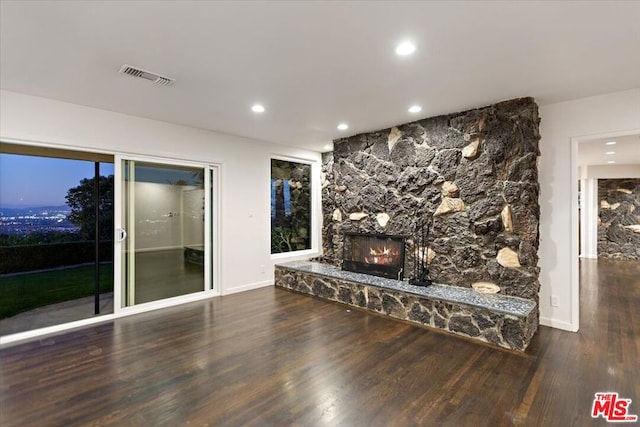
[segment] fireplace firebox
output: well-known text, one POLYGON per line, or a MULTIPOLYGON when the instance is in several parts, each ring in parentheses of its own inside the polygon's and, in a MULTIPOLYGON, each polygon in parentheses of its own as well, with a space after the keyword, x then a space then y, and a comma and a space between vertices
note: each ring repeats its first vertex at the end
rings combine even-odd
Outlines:
POLYGON ((344 270, 400 280, 403 280, 403 275, 405 252, 405 237, 397 235, 373 234, 352 233, 347 231, 344 235, 342 269, 344 270))

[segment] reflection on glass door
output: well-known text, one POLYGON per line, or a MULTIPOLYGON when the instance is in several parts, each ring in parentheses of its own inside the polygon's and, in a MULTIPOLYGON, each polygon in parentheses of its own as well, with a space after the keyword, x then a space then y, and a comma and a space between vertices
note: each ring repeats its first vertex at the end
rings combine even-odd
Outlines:
POLYGON ((123 306, 130 306, 203 291, 205 287, 205 168, 163 164, 122 159, 122 228, 118 237, 122 242, 122 296, 123 306))

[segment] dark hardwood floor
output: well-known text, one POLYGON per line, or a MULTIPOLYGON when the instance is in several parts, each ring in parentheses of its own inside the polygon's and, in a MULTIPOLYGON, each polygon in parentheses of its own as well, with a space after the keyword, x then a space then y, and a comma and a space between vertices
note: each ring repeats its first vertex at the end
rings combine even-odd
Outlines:
POLYGON ((592 420, 590 412, 595 391, 615 391, 632 401, 629 412, 640 415, 640 262, 582 261, 582 331, 573 333, 541 327, 526 354, 516 354, 270 287, 130 317, 108 323, 1 349, 0 426, 72 426, 76 425, 153 426, 211 425, 220 426, 497 426, 502 425, 569 426, 606 425, 603 419, 592 420))

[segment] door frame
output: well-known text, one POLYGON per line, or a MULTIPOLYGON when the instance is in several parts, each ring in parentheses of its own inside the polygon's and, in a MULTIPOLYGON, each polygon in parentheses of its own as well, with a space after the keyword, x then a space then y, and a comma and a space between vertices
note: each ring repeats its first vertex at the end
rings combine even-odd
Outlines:
MULTIPOLYGON (((640 129, 629 129, 623 130, 592 134, 570 137, 571 149, 571 208, 570 217, 571 225, 570 229, 571 241, 570 286, 570 303, 571 317, 570 330, 574 332, 579 331, 580 315, 580 271, 579 262, 581 253, 579 244, 580 234, 584 233, 589 224, 580 221, 580 213, 578 181, 581 177, 578 168, 578 155, 580 143, 596 139, 605 139, 638 134, 640 129)), ((597 259, 597 236, 596 241, 595 254, 597 259)), ((595 184, 596 186, 595 193, 597 197, 597 179, 595 184)), ((594 218, 597 222, 597 211, 594 218)), ((586 204, 581 207, 586 210, 586 204)), ((580 202, 585 203, 584 197, 580 202)))
POLYGON ((114 155, 114 301, 114 314, 124 313, 131 314, 137 312, 166 307, 214 296, 220 295, 220 250, 220 214, 219 210, 220 188, 220 165, 160 157, 133 155, 119 153, 114 155), (135 233, 119 242, 118 237, 119 232, 123 228, 125 202, 123 191, 124 177, 123 164, 124 160, 162 165, 184 166, 204 169, 204 185, 205 207, 204 230, 204 272, 203 291, 130 306, 125 306, 124 283, 124 275, 128 273, 123 270, 123 255, 124 249, 135 233))

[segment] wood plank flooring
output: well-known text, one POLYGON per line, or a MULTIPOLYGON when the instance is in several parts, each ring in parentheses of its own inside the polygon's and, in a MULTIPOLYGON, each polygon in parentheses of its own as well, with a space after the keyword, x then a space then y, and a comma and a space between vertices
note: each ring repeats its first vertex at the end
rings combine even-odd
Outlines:
POLYGON ((134 316, 31 342, 0 349, 0 426, 65 426, 88 425, 129 426, 433 426, 496 426, 505 425, 552 426, 607 425, 602 418, 594 420, 589 416, 595 391, 617 391, 623 397, 632 399, 631 413, 640 414, 640 263, 615 261, 582 261, 582 329, 578 334, 542 327, 525 355, 515 354, 271 287, 134 316))

